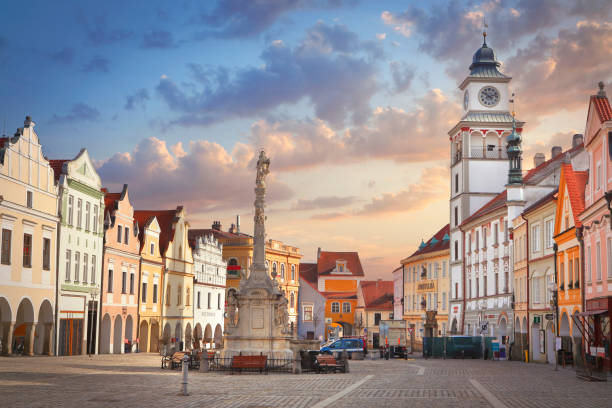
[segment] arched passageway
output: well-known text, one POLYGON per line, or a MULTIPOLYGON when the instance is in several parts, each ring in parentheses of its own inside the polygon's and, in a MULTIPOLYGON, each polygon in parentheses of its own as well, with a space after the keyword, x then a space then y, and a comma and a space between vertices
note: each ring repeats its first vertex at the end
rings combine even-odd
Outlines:
POLYGON ((149 352, 149 326, 147 321, 143 320, 140 325, 139 330, 139 351, 142 352, 149 352))
POLYGON ((109 354, 111 351, 110 344, 111 346, 111 319, 108 313, 104 315, 101 325, 100 334, 100 354, 109 354))
POLYGON ((217 348, 222 347, 223 343, 223 337, 222 328, 220 324, 217 324, 215 328, 214 335, 214 341, 215 345, 217 348))
POLYGON ((122 350, 123 326, 122 315, 116 315, 113 330, 113 354, 121 354, 122 350))

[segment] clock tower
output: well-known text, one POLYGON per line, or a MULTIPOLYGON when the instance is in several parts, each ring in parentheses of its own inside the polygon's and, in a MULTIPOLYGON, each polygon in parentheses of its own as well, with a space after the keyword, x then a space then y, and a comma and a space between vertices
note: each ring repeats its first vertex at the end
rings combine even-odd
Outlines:
MULTIPOLYGON (((507 181, 509 166, 508 154, 506 147, 506 137, 513 132, 513 118, 509 110, 509 86, 511 78, 500 71, 501 64, 496 59, 493 49, 489 47, 486 41, 486 33, 483 33, 483 44, 475 53, 467 76, 458 87, 463 93, 463 115, 456 125, 448 132, 450 144, 451 191, 450 206, 451 283, 449 325, 453 333, 463 333, 464 294, 463 281, 463 258, 465 254, 463 246, 463 234, 459 228, 460 224, 504 189, 507 181)), ((516 130, 520 135, 524 122, 516 121, 516 130)))

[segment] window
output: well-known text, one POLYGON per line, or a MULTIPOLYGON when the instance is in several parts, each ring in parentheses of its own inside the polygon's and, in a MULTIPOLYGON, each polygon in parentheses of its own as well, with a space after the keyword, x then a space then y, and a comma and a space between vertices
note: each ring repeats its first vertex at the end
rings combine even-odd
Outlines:
POLYGON ((178 287, 177 294, 177 305, 181 305, 182 303, 182 286, 179 285, 178 287))
POLYGON ((93 232, 96 233, 98 232, 98 209, 99 209, 97 205, 94 205, 93 222, 93 232))
POLYGON ((374 321, 375 319, 374 325, 377 326, 379 325, 381 318, 381 313, 375 313, 374 316, 374 321))
POLYGON ((28 234, 24 234, 23 251, 23 267, 26 268, 31 268, 32 266, 31 261, 32 239, 32 235, 28 234))
POLYGON ((479 243, 480 245, 480 231, 476 231, 476 240, 475 249, 477 252, 480 248, 479 243))
POLYGON ((281 280, 285 280, 285 264, 283 263, 282 262, 280 266, 281 274, 281 280))
POLYGON ((573 259, 569 259, 568 266, 568 288, 571 289, 573 288, 573 259))
POLYGON ((596 173, 596 188, 597 190, 601 190, 602 188, 602 168, 601 163, 599 163, 597 164, 596 173))
POLYGON ((485 227, 483 227, 483 248, 486 248, 487 246, 487 228, 485 227))
POLYGON ((2 239, 1 243, 2 247, 1 254, 1 258, 0 262, 5 265, 10 265, 11 245, 11 237, 12 231, 8 229, 2 229, 2 239))
POLYGON ((499 292, 499 273, 496 272, 495 275, 495 294, 498 294, 499 292))
POLYGON ((130 273, 130 294, 134 294, 135 279, 135 275, 132 271, 132 273, 130 273))
POLYGON ((350 302, 343 302, 342 308, 342 312, 345 313, 350 313, 351 311, 351 306, 350 302))
POLYGON ((545 221, 545 248, 552 248, 554 243, 553 234, 554 236, 554 221, 555 220, 551 219, 545 221))
POLYGON ((277 263, 275 262, 273 262, 272 267, 272 272, 273 276, 277 276, 277 263))
POLYGON ((458 208, 456 205, 454 208, 454 225, 457 226, 459 221, 458 220, 458 208))
POLYGON ((171 286, 169 285, 167 285, 166 294, 166 305, 169 306, 170 306, 171 300, 171 286))
POLYGON ((26 204, 28 208, 32 208, 33 206, 33 192, 31 191, 27 191, 26 196, 26 204))
POLYGON ((591 249, 589 246, 587 249, 587 261, 586 259, 587 272, 586 276, 587 282, 591 282, 592 278, 592 268, 591 264, 592 262, 591 253, 591 249))
POLYGON ((127 273, 126 271, 122 271, 122 287, 121 292, 122 294, 126 294, 127 290, 127 273))
POLYGON ((309 322, 313 321, 313 306, 309 305, 307 306, 303 306, 303 321, 307 321, 309 322))
POLYGON ((289 304, 289 306, 292 310, 295 306, 295 297, 294 292, 291 292, 290 297, 289 304))
POLYGON ((130 231, 129 227, 125 227, 124 232, 125 232, 124 236, 125 236, 124 240, 124 244, 128 245, 129 243, 129 231, 130 231))
POLYGON ((222 294, 218 293, 217 300, 217 306, 218 310, 221 310, 221 295, 222 294))
POLYGON ((559 274, 559 282, 561 290, 565 289, 565 277, 564 262, 562 262, 560 263, 559 274))
POLYGON ((291 279, 292 281, 296 281, 296 272, 295 265, 291 265, 291 279))
POLYGON ((202 308, 201 307, 201 293, 199 290, 197 293, 197 302, 196 304, 198 309, 202 308))
POLYGON ((86 202, 85 207, 85 230, 88 231, 90 230, 90 223, 91 215, 90 210, 91 212, 91 206, 90 202, 86 202))
POLYGON ((331 313, 339 313, 340 311, 340 306, 339 302, 332 302, 331 307, 331 313))
POLYGON ((488 280, 486 275, 484 275, 483 278, 483 296, 487 296, 488 293, 487 289, 488 285, 488 280))
POLYGON ((187 287, 186 290, 186 306, 190 306, 190 297, 191 299, 190 292, 190 287, 187 287))
POLYGON ((152 243, 150 245, 150 255, 154 255, 155 245, 156 244, 152 243))
POLYGON ((455 286, 455 299, 458 299, 458 284, 456 281, 455 286))
POLYGON ((74 197, 71 195, 69 195, 68 198, 68 211, 67 209, 68 215, 68 219, 67 221, 68 225, 73 226, 73 209, 74 197))
POLYGON ((442 295, 442 309, 445 310, 446 310, 447 306, 446 308, 446 292, 443 292, 442 295))
POLYGON ((601 268, 601 247, 600 242, 596 242, 596 266, 597 280, 601 282, 602 277, 601 268))
POLYGON ((454 245, 454 259, 457 260, 458 260, 458 242, 459 241, 455 240, 454 245))
POLYGON ((43 238, 43 270, 50 270, 50 239, 48 238, 43 238))
POLYGON ((509 285, 509 272, 507 271, 505 271, 504 274, 505 293, 509 293, 510 290, 509 285))
POLYGON ((121 243, 122 235, 122 227, 123 226, 119 225, 117 227, 117 242, 120 243, 121 243))
POLYGON ((158 291, 158 286, 159 285, 155 284, 153 286, 153 303, 157 303, 158 291))
POLYGON ((89 259, 88 258, 88 254, 83 254, 83 283, 87 283, 87 278, 89 269, 88 268, 88 263, 89 259))
POLYGON ((432 304, 431 293, 429 293, 427 297, 426 309, 428 310, 432 310, 432 304))
POLYGON ((433 277, 435 280, 438 276, 439 263, 434 263, 433 266, 433 277))
POLYGON ((541 292, 540 283, 541 279, 539 278, 534 278, 532 282, 533 282, 533 302, 535 303, 539 303, 541 302, 540 298, 541 292))
POLYGON ((481 296, 480 295, 479 287, 480 285, 479 286, 480 281, 479 277, 476 277, 475 281, 476 285, 476 290, 475 288, 476 296, 477 297, 481 296))
POLYGON ((77 204, 77 228, 81 228, 82 226, 82 199, 78 199, 77 204))
POLYGON ((504 242, 506 242, 506 244, 509 240, 508 225, 508 220, 504 221, 504 242))
POLYGON ((442 277, 446 277, 446 261, 443 261, 442 264, 442 277))
POLYGON ((95 284, 96 282, 96 278, 95 280, 96 274, 96 255, 92 255, 91 260, 91 278, 90 280, 91 284, 95 284))
POLYGON ((458 173, 456 174, 455 175, 455 192, 456 194, 459 190, 459 177, 458 173))
POLYGON ((109 269, 108 272, 108 278, 107 291, 108 293, 112 293, 113 291, 113 269, 109 269))
POLYGON ((141 300, 142 303, 146 303, 147 299, 147 284, 148 283, 144 282, 142 284, 142 290, 141 288, 142 293, 141 300))
POLYGON ((208 309, 211 309, 211 294, 209 291, 207 294, 207 305, 208 309))
POLYGON ((575 288, 579 288, 580 287, 580 283, 579 264, 579 260, 577 257, 574 261, 574 268, 575 284, 575 288))
POLYGON ((433 310, 437 310, 438 308, 438 293, 434 293, 433 306, 433 310))
POLYGON ((66 264, 65 279, 66 281, 70 281, 71 275, 71 265, 72 257, 71 250, 66 250, 66 264))
POLYGON ((531 232, 532 252, 536 252, 540 250, 541 247, 540 242, 540 226, 538 225, 534 225, 536 226, 532 226, 531 232))
POLYGON ((470 278, 468 281, 469 297, 470 298, 472 298, 472 282, 470 278))
POLYGON ((74 271, 75 273, 74 282, 78 282, 79 281, 80 265, 80 252, 75 252, 75 257, 74 255, 75 263, 74 271))

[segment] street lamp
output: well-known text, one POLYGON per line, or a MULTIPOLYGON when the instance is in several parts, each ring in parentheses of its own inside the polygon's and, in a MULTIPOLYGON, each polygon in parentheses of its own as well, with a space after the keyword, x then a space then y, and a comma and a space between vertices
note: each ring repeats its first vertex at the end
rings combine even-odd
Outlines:
MULTIPOLYGON (((95 320, 93 314, 94 313, 91 313, 92 317, 89 326, 89 344, 88 351, 89 357, 91 357, 93 344, 92 334, 93 332, 93 325, 95 324, 95 320)), ((96 300, 99 294, 99 287, 95 287, 90 291, 90 295, 92 303, 92 308, 94 307, 95 303, 96 300)))
POLYGON ((555 337, 554 349, 555 371, 559 370, 558 369, 558 353, 556 349, 556 338, 558 334, 557 319, 556 314, 558 302, 558 291, 556 283, 553 281, 549 281, 548 285, 548 289, 551 294, 551 298, 550 303, 553 310, 553 321, 555 337))

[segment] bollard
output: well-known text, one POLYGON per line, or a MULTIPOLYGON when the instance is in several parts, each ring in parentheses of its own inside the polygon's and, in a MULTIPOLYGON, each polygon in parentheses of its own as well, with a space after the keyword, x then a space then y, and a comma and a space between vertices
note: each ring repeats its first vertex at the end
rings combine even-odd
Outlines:
POLYGON ((187 383, 188 385, 188 375, 189 357, 188 355, 184 355, 182 365, 182 395, 184 396, 188 396, 187 383))
POLYGON ((208 372, 210 369, 209 363, 210 364, 208 356, 206 352, 204 352, 201 357, 200 362, 200 366, 199 371, 202 372, 208 372))
POLYGON ((302 372, 301 357, 300 352, 296 352, 295 355, 292 368, 293 374, 301 374, 302 372))

